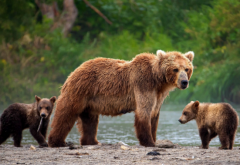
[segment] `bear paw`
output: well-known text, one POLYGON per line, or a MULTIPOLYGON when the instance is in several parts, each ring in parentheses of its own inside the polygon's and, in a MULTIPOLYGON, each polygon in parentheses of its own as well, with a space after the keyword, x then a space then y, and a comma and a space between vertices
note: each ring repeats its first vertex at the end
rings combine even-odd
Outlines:
POLYGON ((222 146, 217 149, 221 150, 228 150, 228 148, 226 147, 225 147, 222 146))
POLYGON ((46 147, 48 147, 48 144, 46 143, 41 143, 43 144, 39 144, 40 149, 41 148, 46 147))
POLYGON ((200 147, 199 145, 199 149, 208 149, 209 147, 208 146, 204 146, 203 148, 202 144, 200 147))
POLYGON ((24 147, 21 145, 13 145, 16 147, 24 147))

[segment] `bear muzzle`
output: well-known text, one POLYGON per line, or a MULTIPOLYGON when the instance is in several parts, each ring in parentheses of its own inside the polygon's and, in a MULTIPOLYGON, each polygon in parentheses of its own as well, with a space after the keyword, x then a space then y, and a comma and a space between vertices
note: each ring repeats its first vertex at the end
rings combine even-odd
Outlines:
POLYGON ((177 86, 179 89, 186 89, 187 88, 189 84, 188 77, 186 73, 182 71, 182 73, 181 71, 178 75, 177 86))
POLYGON ((180 118, 178 121, 182 124, 184 124, 188 122, 189 121, 185 118, 181 117, 180 118))
POLYGON ((47 118, 48 117, 48 113, 46 109, 45 111, 44 109, 40 111, 40 116, 43 118, 47 118))
POLYGON ((188 82, 189 84, 188 80, 182 80, 181 83, 181 89, 186 89, 188 86, 188 82))
POLYGON ((45 115, 47 114, 43 113, 42 112, 41 117, 45 118, 47 116, 45 115))
POLYGON ((184 123, 180 120, 182 119, 177 120, 182 124, 184 123))

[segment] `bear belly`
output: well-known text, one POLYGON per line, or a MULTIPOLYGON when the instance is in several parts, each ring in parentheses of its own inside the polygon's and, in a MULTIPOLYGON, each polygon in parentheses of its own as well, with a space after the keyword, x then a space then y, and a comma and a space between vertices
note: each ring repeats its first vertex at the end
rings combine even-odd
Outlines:
POLYGON ((89 100, 87 108, 88 107, 90 107, 90 110, 92 114, 96 114, 116 116, 132 112, 133 111, 135 111, 136 107, 135 99, 132 97, 127 96, 125 97, 107 96, 96 96, 89 100))

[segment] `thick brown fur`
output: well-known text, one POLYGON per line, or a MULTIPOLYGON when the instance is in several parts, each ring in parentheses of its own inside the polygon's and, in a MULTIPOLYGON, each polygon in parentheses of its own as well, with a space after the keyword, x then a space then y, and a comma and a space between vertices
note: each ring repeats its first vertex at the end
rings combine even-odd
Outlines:
POLYGON ((72 72, 62 87, 60 95, 57 102, 56 110, 51 127, 52 127, 49 137, 49 147, 59 147, 66 146, 65 139, 72 128, 76 120, 78 120, 77 126, 81 136, 80 141, 82 145, 91 145, 98 144, 97 137, 97 129, 100 114, 114 116, 120 115, 134 111, 135 113, 135 123, 136 133, 141 145, 148 146, 155 146, 156 134, 160 108, 165 98, 171 90, 177 87, 181 89, 187 88, 189 80, 192 74, 193 69, 192 62, 194 56, 193 52, 182 54, 178 52, 161 52, 156 55, 147 53, 143 53, 137 56, 131 61, 127 61, 104 58, 98 58, 85 62, 72 72), (181 85, 182 80, 186 81, 185 85, 181 85))
POLYGON ((55 103, 56 98, 55 96, 49 99, 45 98, 41 99, 40 97, 36 96, 35 95, 36 102, 32 104, 15 103, 11 105, 5 110, 4 111, 0 118, 0 144, 2 144, 5 140, 11 136, 13 136, 14 144, 14 146, 19 147, 21 146, 22 135, 22 131, 27 128, 29 128, 32 135, 37 141, 39 143, 40 147, 47 147, 48 145, 45 139, 46 139, 47 130, 51 113, 54 106, 54 101, 55 103), (42 116, 43 120, 42 123, 40 127, 39 126, 41 118, 42 116), (39 127, 39 132, 37 132, 38 128, 39 127))
POLYGON ((184 109, 182 115, 179 120, 182 124, 184 124, 191 120, 195 119, 198 126, 200 138, 201 138, 202 144, 200 148, 208 149, 209 148, 209 144, 212 139, 218 135, 221 143, 223 145, 218 149, 231 149, 233 148, 234 140, 238 125, 239 119, 236 111, 227 103, 215 103, 217 104, 209 103, 200 103, 197 101, 193 102, 192 100, 184 109))

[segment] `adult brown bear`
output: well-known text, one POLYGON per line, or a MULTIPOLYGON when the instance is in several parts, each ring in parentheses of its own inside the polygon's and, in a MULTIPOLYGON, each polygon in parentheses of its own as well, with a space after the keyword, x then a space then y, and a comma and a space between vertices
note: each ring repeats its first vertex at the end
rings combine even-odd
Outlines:
POLYGON ((99 115, 109 115, 114 116, 121 115, 127 112, 135 111, 135 124, 136 134, 142 146, 155 146, 156 137, 160 108, 166 96, 175 88, 184 89, 188 87, 188 83, 193 71, 193 67, 192 63, 194 56, 194 52, 189 52, 182 54, 179 52, 166 52, 159 50, 156 55, 147 53, 143 53, 138 55, 130 61, 126 61, 106 58, 98 58, 85 62, 72 72, 62 87, 61 94, 58 99, 56 109, 48 142, 50 147, 59 147, 66 146, 65 139, 78 118, 78 128, 81 133, 81 137, 80 141, 82 145, 94 145, 99 143, 96 138, 99 119, 99 115))

